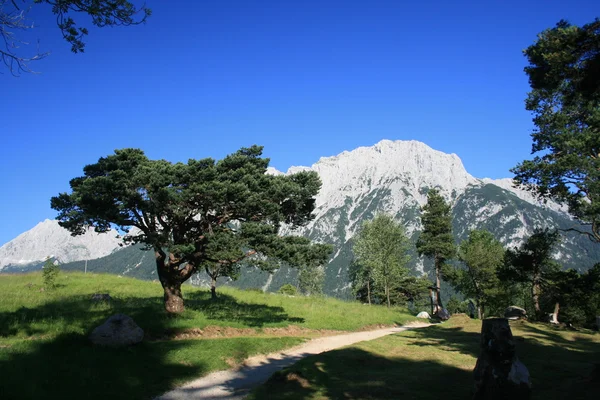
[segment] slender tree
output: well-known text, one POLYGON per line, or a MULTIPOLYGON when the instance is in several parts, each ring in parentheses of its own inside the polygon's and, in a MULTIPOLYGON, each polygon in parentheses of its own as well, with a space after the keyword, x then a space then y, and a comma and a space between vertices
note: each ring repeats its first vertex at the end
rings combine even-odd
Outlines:
POLYGON ((505 262, 499 272, 500 279, 506 280, 512 282, 526 282, 529 286, 532 300, 536 316, 540 321, 543 317, 540 303, 540 299, 543 289, 548 287, 548 280, 556 271, 560 270, 560 266, 552 258, 552 253, 559 240, 559 236, 558 231, 551 231, 547 229, 534 232, 519 248, 511 249, 507 249, 505 257, 505 262))
POLYGON ((391 217, 384 214, 377 214, 373 220, 364 222, 357 236, 353 246, 353 251, 358 265, 365 269, 364 275, 372 277, 374 286, 381 289, 388 307, 390 307, 391 290, 400 286, 404 278, 408 276, 408 269, 406 265, 410 258, 407 254, 408 246, 408 240, 404 232, 404 228, 391 217))
POLYGON ((505 251, 502 245, 490 232, 482 230, 475 230, 470 232, 468 239, 462 242, 458 249, 458 259, 464 263, 464 268, 458 267, 447 268, 446 277, 455 287, 459 291, 469 298, 475 299, 479 320, 484 318, 486 305, 490 304, 499 293, 499 280, 497 276, 497 271, 503 264, 505 251))
POLYGON ((274 260, 284 261, 293 266, 326 262, 331 246, 314 244, 300 236, 278 236, 280 225, 286 224, 293 229, 307 223, 313 218, 314 198, 322 184, 315 172, 303 172, 287 176, 274 176, 265 174, 269 160, 261 157, 263 147, 253 146, 238 151, 217 162, 213 159, 189 160, 187 164, 148 159, 140 149, 122 149, 84 168, 84 175, 70 180, 71 193, 62 193, 51 199, 51 207, 58 211, 59 224, 74 235, 83 234, 90 225, 98 232, 108 232, 114 225, 130 233, 123 238, 129 243, 141 243, 154 250, 159 280, 163 286, 165 307, 168 312, 179 313, 185 309, 180 285, 202 268, 221 265, 229 267, 248 258, 255 265, 267 267, 274 260))
POLYGON ((600 19, 580 27, 561 21, 553 28, 540 33, 536 42, 524 51, 529 63, 525 70, 529 78, 531 88, 526 101, 526 109, 532 112, 534 124, 532 154, 540 153, 531 160, 524 161, 512 170, 515 174, 514 183, 544 198, 550 198, 567 205, 572 216, 591 228, 585 231, 578 225, 570 229, 587 235, 594 241, 600 243, 600 19))
POLYGON ((455 257, 456 249, 452 233, 452 221, 451 208, 436 189, 431 189, 428 193, 428 200, 426 205, 422 209, 422 221, 423 229, 417 241, 416 246, 419 256, 423 255, 429 258, 433 259, 434 266, 435 286, 435 301, 433 305, 433 313, 436 314, 443 308, 440 292, 440 288, 442 275, 442 270, 446 262, 455 257))

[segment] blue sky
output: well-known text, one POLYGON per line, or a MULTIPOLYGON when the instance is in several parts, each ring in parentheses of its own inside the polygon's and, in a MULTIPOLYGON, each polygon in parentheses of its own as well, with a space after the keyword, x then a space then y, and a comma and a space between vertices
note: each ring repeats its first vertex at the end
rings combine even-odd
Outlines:
MULTIPOLYGON (((264 145, 272 166, 285 171, 290 165, 311 165, 320 158, 388 139, 417 139, 440 151, 459 154, 468 172, 477 177, 508 178, 510 168, 530 155, 531 116, 524 108, 524 99, 529 88, 523 68, 527 63, 521 51, 535 41, 536 34, 563 18, 580 25, 600 16, 600 4, 596 0, 544 1, 308 1, 146 1, 154 15, 141 27, 90 29, 85 54, 74 55, 61 37, 47 6, 35 5, 29 15, 38 27, 27 38, 39 41, 40 49, 52 54, 31 67, 42 73, 13 78, 2 69, 0 107, 2 111, 0 173, 3 191, 0 210, 0 244, 5 243, 42 220, 57 215, 49 206, 50 197, 68 189, 69 179, 82 174, 82 167, 120 147, 140 147, 151 157, 183 162, 189 158, 220 157, 252 144, 264 145)), ((81 25, 90 26, 85 16, 78 16, 81 25)))

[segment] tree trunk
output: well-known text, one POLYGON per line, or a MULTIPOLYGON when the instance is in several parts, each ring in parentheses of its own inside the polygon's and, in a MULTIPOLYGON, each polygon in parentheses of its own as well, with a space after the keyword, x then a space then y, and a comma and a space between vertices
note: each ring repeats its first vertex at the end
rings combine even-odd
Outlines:
POLYGON ((559 307, 559 302, 556 302, 555 305, 554 311, 552 315, 552 319, 550 322, 554 324, 558 324, 558 317, 559 311, 560 305, 559 307))
POLYGON ((386 291, 387 303, 387 307, 390 308, 391 306, 390 299, 389 288, 386 283, 385 293, 386 291))
POLYGON ((181 288, 182 283, 189 279, 195 271, 194 264, 188 263, 183 269, 179 269, 180 264, 176 258, 171 255, 167 262, 167 257, 163 250, 159 248, 155 248, 155 259, 157 267, 157 273, 164 291, 164 302, 165 310, 170 313, 180 313, 185 311, 181 288))
POLYGON ((371 305, 371 297, 370 284, 370 280, 367 280, 368 299, 368 304, 371 305))
POLYGON ((212 277, 211 278, 211 300, 215 300, 217 299, 216 290, 216 282, 217 284, 216 278, 212 277))
POLYGON ((477 306, 478 318, 480 320, 484 319, 482 317, 482 308, 479 302, 478 302, 477 306))
POLYGON ((540 288, 539 277, 535 276, 533 281, 532 288, 532 300, 533 300, 536 317, 539 321, 541 318, 541 310, 539 300, 540 292, 540 288))
POLYGON ((443 309, 443 305, 441 300, 440 289, 441 284, 440 275, 440 262, 438 258, 436 257, 435 261, 436 283, 436 306, 437 304, 436 312, 439 310, 443 309))
POLYGON ((170 313, 180 313, 184 311, 184 303, 181 290, 181 282, 176 281, 174 280, 170 281, 166 279, 161 279, 161 283, 163 287, 164 291, 164 302, 166 311, 170 313))

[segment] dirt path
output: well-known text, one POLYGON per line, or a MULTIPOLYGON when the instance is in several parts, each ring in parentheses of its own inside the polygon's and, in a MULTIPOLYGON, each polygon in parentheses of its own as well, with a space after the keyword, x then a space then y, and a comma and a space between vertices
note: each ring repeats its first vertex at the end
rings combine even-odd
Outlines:
POLYGON ((404 326, 330 336, 314 339, 301 345, 280 352, 252 357, 246 360, 242 366, 236 369, 216 372, 192 381, 185 385, 156 398, 156 400, 219 399, 235 400, 242 399, 253 389, 264 382, 275 372, 292 365, 304 357, 328 351, 363 341, 371 340, 410 329, 425 327, 431 325, 427 323, 412 323, 404 326))

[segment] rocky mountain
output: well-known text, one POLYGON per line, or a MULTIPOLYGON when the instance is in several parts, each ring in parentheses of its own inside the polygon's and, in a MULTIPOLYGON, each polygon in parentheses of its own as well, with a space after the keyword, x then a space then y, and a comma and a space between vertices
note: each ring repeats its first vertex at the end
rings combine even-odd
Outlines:
POLYGON ((45 219, 33 228, 0 247, 0 270, 10 271, 28 270, 38 268, 44 261, 48 257, 58 260, 62 263, 88 259, 94 259, 108 255, 120 247, 121 240, 117 238, 117 231, 101 234, 95 233, 92 229, 83 235, 74 237, 65 229, 59 226, 57 221, 45 219))
MULTIPOLYGON (((352 257, 352 239, 363 221, 371 218, 378 212, 389 213, 404 224, 411 240, 416 241, 421 228, 420 209, 426 202, 428 189, 437 188, 452 206, 454 218, 454 232, 457 242, 465 239, 471 229, 487 229, 507 246, 516 246, 536 228, 551 227, 567 228, 578 225, 557 203, 541 204, 528 192, 513 188, 510 179, 478 179, 468 173, 457 155, 437 151, 418 141, 393 141, 385 140, 371 147, 363 147, 331 157, 322 158, 311 167, 292 167, 285 173, 289 174, 302 170, 315 170, 320 176, 324 184, 316 200, 315 219, 305 227, 293 232, 284 230, 284 234, 304 235, 315 241, 334 244, 335 250, 326 269, 325 290, 327 294, 345 297, 349 294, 347 270, 352 257)), ((149 279, 157 277, 152 254, 130 246, 87 264, 89 270, 104 271, 149 279)), ((600 247, 591 243, 585 236, 574 234, 566 234, 555 256, 564 266, 584 270, 600 260, 600 247)), ((283 267, 273 275, 246 268, 241 278, 233 284, 242 287, 258 287, 268 290, 276 290, 285 283, 295 283, 296 271, 283 267)), ((413 255, 411 264, 416 274, 429 272, 430 263, 413 255)), ((208 282, 202 272, 193 278, 193 283, 202 284, 208 282)), ((83 262, 63 266, 68 269, 83 269, 83 262)), ((267 173, 278 174, 282 173, 270 167, 267 173)))

